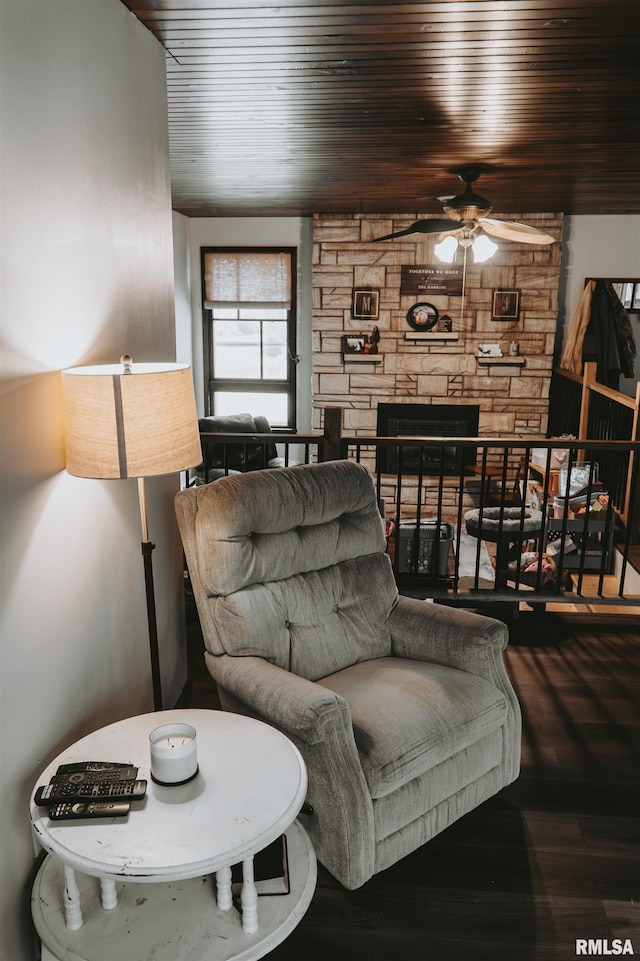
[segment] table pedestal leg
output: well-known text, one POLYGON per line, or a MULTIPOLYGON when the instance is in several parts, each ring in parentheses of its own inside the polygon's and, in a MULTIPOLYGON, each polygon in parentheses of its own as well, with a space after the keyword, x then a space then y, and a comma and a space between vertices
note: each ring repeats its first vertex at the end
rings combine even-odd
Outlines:
POLYGON ((116 907, 118 903, 118 899, 116 887, 116 882, 112 880, 102 878, 100 880, 101 892, 101 899, 102 905, 105 910, 110 910, 116 907))
POLYGON ((216 900, 218 908, 223 911, 229 910, 232 906, 232 887, 231 883, 232 877, 231 866, 220 869, 216 873, 216 900))
POLYGON ((243 881, 241 895, 242 917, 242 923, 243 931, 248 934, 255 933, 258 929, 258 914, 257 910, 258 902, 258 897, 254 879, 254 873, 253 858, 249 858, 243 861, 243 881))
POLYGON ((495 576, 496 588, 501 588, 506 587, 508 576, 508 561, 510 554, 510 543, 503 540, 499 540, 496 545, 496 561, 495 576))
POLYGON ((83 918, 80 903, 80 894, 76 879, 74 870, 65 865, 64 870, 65 885, 64 886, 64 910, 66 926, 71 930, 77 930, 81 928, 83 923, 83 918))

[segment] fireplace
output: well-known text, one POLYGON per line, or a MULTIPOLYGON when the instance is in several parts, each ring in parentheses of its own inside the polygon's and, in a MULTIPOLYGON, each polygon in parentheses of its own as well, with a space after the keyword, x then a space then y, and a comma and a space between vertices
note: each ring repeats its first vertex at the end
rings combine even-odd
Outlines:
MULTIPOLYGON (((390 404, 380 403, 377 412, 377 436, 396 437, 408 436, 427 437, 474 437, 478 435, 479 405, 450 405, 390 404)), ((462 449, 447 445, 443 447, 422 448, 422 474, 429 474, 454 474, 458 474, 466 467, 475 465, 476 453, 474 448, 462 449)), ((378 449, 377 471, 383 473, 397 473, 400 460, 398 447, 391 446, 378 449)), ((416 445, 402 445, 402 473, 416 474, 420 472, 420 448, 416 445)))

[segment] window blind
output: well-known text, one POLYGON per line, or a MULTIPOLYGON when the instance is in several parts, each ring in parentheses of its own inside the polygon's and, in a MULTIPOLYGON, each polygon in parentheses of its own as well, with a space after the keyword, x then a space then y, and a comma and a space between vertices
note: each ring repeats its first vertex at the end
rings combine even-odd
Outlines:
POLYGON ((209 308, 218 307, 241 307, 249 305, 265 308, 291 308, 291 254, 286 252, 209 252, 204 255, 205 306, 209 308))

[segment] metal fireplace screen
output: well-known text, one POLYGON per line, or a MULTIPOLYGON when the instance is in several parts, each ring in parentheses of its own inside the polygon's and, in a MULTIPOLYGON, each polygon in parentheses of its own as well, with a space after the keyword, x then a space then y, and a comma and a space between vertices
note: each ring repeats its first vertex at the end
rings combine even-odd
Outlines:
MULTIPOLYGON (((377 437, 476 437, 478 433, 479 405, 447 405, 379 404, 377 414, 377 437)), ((400 470, 407 474, 458 474, 466 468, 475 465, 476 451, 472 448, 464 450, 453 445, 441 445, 430 447, 410 444, 377 448, 377 471, 381 473, 396 473, 400 470)))

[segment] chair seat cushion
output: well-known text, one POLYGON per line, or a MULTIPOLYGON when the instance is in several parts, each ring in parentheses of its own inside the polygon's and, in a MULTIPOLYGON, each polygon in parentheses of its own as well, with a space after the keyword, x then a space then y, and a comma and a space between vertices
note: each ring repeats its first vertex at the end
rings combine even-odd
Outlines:
POLYGON ((343 697, 350 708, 355 740, 366 780, 372 797, 383 797, 499 728, 504 722, 508 708, 506 697, 490 682, 476 675, 441 665, 412 659, 383 657, 352 665, 317 682, 343 697))

